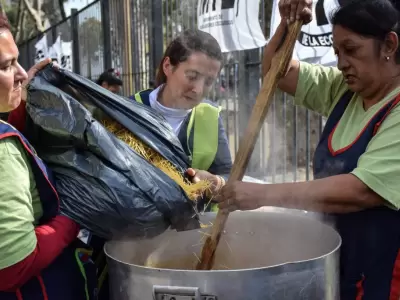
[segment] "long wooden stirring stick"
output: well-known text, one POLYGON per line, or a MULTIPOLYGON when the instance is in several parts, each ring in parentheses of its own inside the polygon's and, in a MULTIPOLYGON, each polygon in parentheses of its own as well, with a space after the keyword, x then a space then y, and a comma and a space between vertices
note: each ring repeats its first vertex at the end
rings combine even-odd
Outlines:
MULTIPOLYGON (((233 181, 242 180, 248 163, 252 153, 260 131, 265 119, 279 80, 283 75, 290 61, 296 40, 303 22, 297 21, 290 25, 285 39, 279 51, 276 52, 272 61, 270 69, 264 79, 262 87, 256 99, 245 134, 241 140, 229 178, 228 183, 233 181)), ((206 240, 202 250, 200 262, 197 265, 197 270, 211 270, 213 264, 215 252, 226 223, 229 213, 219 210, 212 227, 211 234, 206 240)))

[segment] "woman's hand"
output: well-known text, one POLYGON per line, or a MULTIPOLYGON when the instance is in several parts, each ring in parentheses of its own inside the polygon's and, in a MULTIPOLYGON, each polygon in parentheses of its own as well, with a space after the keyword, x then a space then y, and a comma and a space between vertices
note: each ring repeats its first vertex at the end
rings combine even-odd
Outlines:
POLYGON ((251 183, 247 182, 236 181, 236 182, 225 185, 221 190, 216 202, 219 202, 219 208, 222 209, 227 210, 230 212, 237 210, 253 210, 262 207, 265 198, 266 190, 266 185, 264 184, 251 183))
MULTIPOLYGON (((28 74, 28 78, 22 83, 22 92, 21 99, 24 101, 26 101, 27 97, 27 86, 37 73, 38 72, 44 68, 49 64, 53 62, 52 61, 50 58, 47 58, 34 65, 35 66, 31 67, 27 73, 28 74)), ((56 63, 55 65, 54 63, 55 67, 57 67, 56 63)))
POLYGON ((279 9, 281 18, 286 20, 287 22, 292 23, 297 20, 302 20, 304 24, 309 24, 312 20, 312 0, 279 0, 279 9))
POLYGON ((189 168, 186 173, 191 177, 191 181, 194 183, 204 180, 210 181, 212 185, 211 190, 211 195, 216 195, 225 183, 225 180, 221 177, 217 175, 212 174, 207 171, 194 169, 193 168, 189 168))

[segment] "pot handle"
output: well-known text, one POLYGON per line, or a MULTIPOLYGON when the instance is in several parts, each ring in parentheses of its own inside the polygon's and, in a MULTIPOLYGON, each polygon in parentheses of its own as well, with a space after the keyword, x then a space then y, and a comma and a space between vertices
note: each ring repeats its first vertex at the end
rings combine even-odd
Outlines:
POLYGON ((192 287, 170 286, 165 286, 153 285, 153 300, 176 300, 181 299, 183 300, 187 298, 189 300, 217 300, 217 297, 209 295, 206 296, 201 294, 198 287, 192 287))

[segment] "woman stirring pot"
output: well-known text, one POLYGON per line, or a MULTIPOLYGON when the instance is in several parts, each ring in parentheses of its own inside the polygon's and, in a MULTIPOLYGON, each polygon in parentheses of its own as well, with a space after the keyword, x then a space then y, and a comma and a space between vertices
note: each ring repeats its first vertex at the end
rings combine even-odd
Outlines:
MULTIPOLYGON (((253 183, 235 182, 224 187, 219 198, 220 208, 231 211, 255 209, 264 206, 273 206, 317 211, 325 213, 333 219, 343 241, 340 260, 341 300, 394 300, 400 299, 400 206, 400 90, 400 50, 399 45, 400 23, 399 12, 390 0, 353 0, 341 7, 332 17, 333 31, 333 46, 338 59, 337 68, 292 61, 289 66, 287 74, 279 83, 279 89, 295 96, 295 103, 329 117, 314 156, 314 181, 305 182, 262 185, 253 183)), ((311 1, 301 0, 281 0, 279 5, 282 21, 264 52, 264 72, 268 71, 273 54, 279 46, 289 22, 299 19, 309 22, 311 18, 311 1)))

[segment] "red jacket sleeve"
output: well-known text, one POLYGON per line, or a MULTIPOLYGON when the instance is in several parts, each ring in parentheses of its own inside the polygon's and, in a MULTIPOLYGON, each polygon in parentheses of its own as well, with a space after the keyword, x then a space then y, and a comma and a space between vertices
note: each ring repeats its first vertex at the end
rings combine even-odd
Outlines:
POLYGON ((26 103, 25 101, 21 101, 20 105, 14 110, 10 112, 10 113, 8 117, 8 123, 15 127, 18 131, 23 132, 25 127, 26 117, 26 103))
POLYGON ((0 270, 0 291, 14 291, 21 287, 29 280, 34 277, 39 275, 41 271, 50 265, 54 260, 66 247, 76 239, 79 231, 79 226, 72 220, 64 216, 59 215, 52 220, 48 224, 36 227, 35 231, 37 239, 37 245, 33 252, 23 260, 16 264, 7 268, 0 270))

